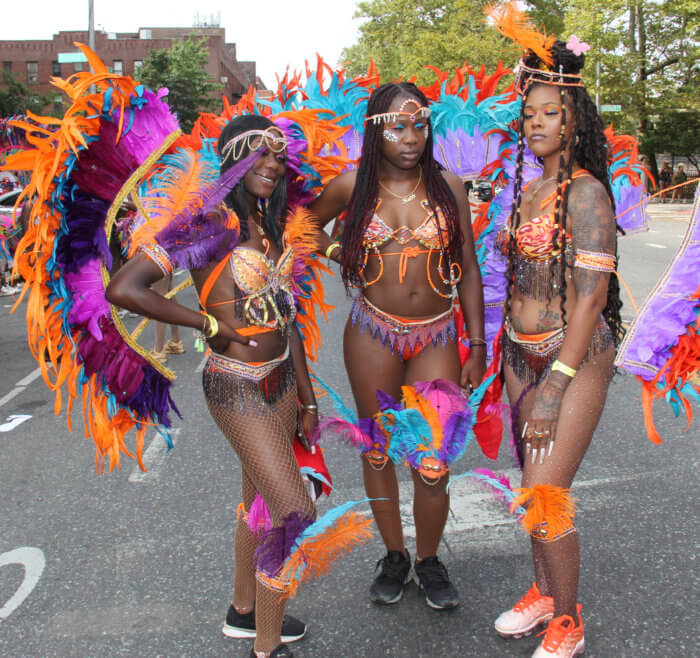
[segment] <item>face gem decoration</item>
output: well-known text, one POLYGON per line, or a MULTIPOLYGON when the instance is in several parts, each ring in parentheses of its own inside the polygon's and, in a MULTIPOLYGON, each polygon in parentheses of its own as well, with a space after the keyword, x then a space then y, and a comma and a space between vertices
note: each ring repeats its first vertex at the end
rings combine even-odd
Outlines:
POLYGON ((399 141, 399 137, 391 130, 386 128, 383 131, 383 137, 386 141, 396 143, 399 141))

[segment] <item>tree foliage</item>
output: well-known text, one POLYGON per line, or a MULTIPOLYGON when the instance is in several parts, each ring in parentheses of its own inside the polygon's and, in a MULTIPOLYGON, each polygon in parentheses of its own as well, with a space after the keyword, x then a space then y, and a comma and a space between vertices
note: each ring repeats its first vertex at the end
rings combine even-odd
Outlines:
MULTIPOLYGON (((424 67, 428 65, 452 71, 466 63, 476 68, 485 65, 488 70, 494 70, 500 60, 507 66, 515 65, 520 52, 514 44, 500 36, 486 21, 484 7, 495 0, 454 0, 446 2, 438 0, 366 0, 358 3, 356 17, 366 19, 360 30, 359 42, 343 51, 343 59, 351 75, 365 73, 371 59, 377 65, 383 80, 416 77, 419 85, 434 82, 434 75, 424 67)), ((535 20, 551 31, 557 31, 563 23, 565 0, 540 0, 529 4, 533 7, 535 20)))
MULTIPOLYGON (((595 90, 596 63, 600 61, 600 103, 621 104, 623 112, 618 115, 604 115, 605 119, 613 121, 617 129, 635 134, 641 141, 643 151, 653 158, 654 144, 650 137, 656 124, 665 125, 665 117, 679 110, 700 110, 698 77, 700 73, 700 3, 694 0, 570 0, 565 22, 568 33, 574 32, 591 45, 585 77, 589 89, 595 90)), ((694 151, 700 150, 700 144, 696 143, 694 151)))
POLYGON ((28 110, 32 111, 36 114, 45 114, 44 108, 51 103, 51 97, 37 94, 19 80, 10 72, 4 72, 2 84, 0 86, 0 117, 6 117, 23 114, 28 110))
POLYGON ((199 38, 190 34, 187 38, 175 41, 169 49, 151 50, 145 59, 142 67, 137 75, 143 83, 154 89, 165 87, 169 90, 167 101, 169 105, 177 114, 181 128, 185 131, 190 130, 200 111, 212 110, 219 106, 219 100, 213 95, 222 87, 217 83, 212 82, 206 70, 208 55, 206 38, 199 38))
POLYGON ((371 59, 376 63, 383 80, 416 77, 420 84, 432 83, 435 78, 425 65, 433 65, 445 70, 453 70, 466 63, 476 66, 483 64, 494 69, 500 58, 507 64, 515 62, 518 50, 486 26, 483 9, 487 3, 479 0, 454 0, 450 2, 435 0, 371 0, 358 3, 356 16, 367 19, 360 28, 360 38, 358 43, 344 50, 343 58, 351 75, 365 73, 371 59))
MULTIPOLYGON (((604 115, 604 120, 614 123, 616 129, 634 134, 641 139, 645 153, 652 154, 651 131, 660 132, 655 126, 670 112, 678 110, 700 110, 699 76, 700 72, 700 2, 696 0, 531 0, 527 3, 533 23, 565 40, 573 33, 590 45, 584 77, 591 96, 596 93, 596 64, 600 64, 600 104, 621 104, 622 113, 604 115)), ((479 0, 455 0, 448 2, 433 0, 366 0, 358 3, 356 17, 365 19, 358 42, 343 51, 350 75, 365 73, 370 59, 376 63, 384 81, 415 76, 420 84, 434 82, 434 77, 424 66, 431 65, 451 71, 466 62, 475 67, 483 64, 492 71, 500 58, 506 66, 512 66, 520 56, 517 47, 498 35, 484 18, 483 7, 490 2, 479 0)))

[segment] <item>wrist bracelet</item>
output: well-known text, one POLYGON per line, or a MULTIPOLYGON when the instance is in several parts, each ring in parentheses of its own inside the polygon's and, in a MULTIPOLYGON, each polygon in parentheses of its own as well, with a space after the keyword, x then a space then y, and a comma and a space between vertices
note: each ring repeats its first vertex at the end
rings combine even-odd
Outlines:
POLYGON ((561 372, 571 378, 575 376, 577 370, 566 365, 557 359, 553 362, 551 367, 551 371, 557 371, 561 372))
POLYGON ((331 256, 335 249, 340 248, 340 243, 336 241, 333 241, 328 247, 325 252, 325 256, 330 260, 331 256))
POLYGON ((219 328, 218 322, 216 318, 212 315, 204 312, 204 320, 202 333, 208 338, 212 338, 218 334, 219 328), (208 322, 208 332, 206 327, 208 322))
POLYGON ((487 342, 484 339, 480 338, 472 338, 474 339, 469 339, 469 344, 470 348, 474 345, 480 345, 487 346, 487 342))

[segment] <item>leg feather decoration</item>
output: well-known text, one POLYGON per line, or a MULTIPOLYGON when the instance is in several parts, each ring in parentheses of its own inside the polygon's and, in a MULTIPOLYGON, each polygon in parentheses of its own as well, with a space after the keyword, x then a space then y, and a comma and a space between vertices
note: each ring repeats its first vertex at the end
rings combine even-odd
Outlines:
POLYGON ((575 502, 568 489, 552 485, 535 485, 530 488, 518 488, 514 491, 519 495, 512 501, 510 509, 512 513, 519 505, 525 506, 525 513, 520 520, 524 529, 536 539, 545 542, 551 542, 574 530, 575 502))
POLYGON ((330 510, 315 522, 296 513, 291 514, 284 519, 283 525, 260 534, 260 545, 255 554, 255 558, 258 571, 285 584, 284 597, 295 596, 301 583, 326 574, 342 553, 349 552, 353 546, 367 541, 371 536, 372 519, 349 510, 354 506, 370 500, 366 499, 361 501, 351 501, 330 510))

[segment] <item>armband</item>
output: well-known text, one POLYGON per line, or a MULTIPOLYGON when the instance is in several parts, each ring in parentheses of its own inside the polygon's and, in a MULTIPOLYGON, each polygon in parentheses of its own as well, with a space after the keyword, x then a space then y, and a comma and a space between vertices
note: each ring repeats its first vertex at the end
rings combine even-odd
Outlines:
POLYGON ((616 256, 603 252, 595 252, 583 250, 576 250, 575 257, 574 267, 577 267, 604 272, 615 272, 616 268, 616 256))
POLYGON ((173 267, 168 252, 156 243, 145 245, 140 245, 137 250, 145 255, 160 268, 164 276, 170 275, 173 271, 173 267))

